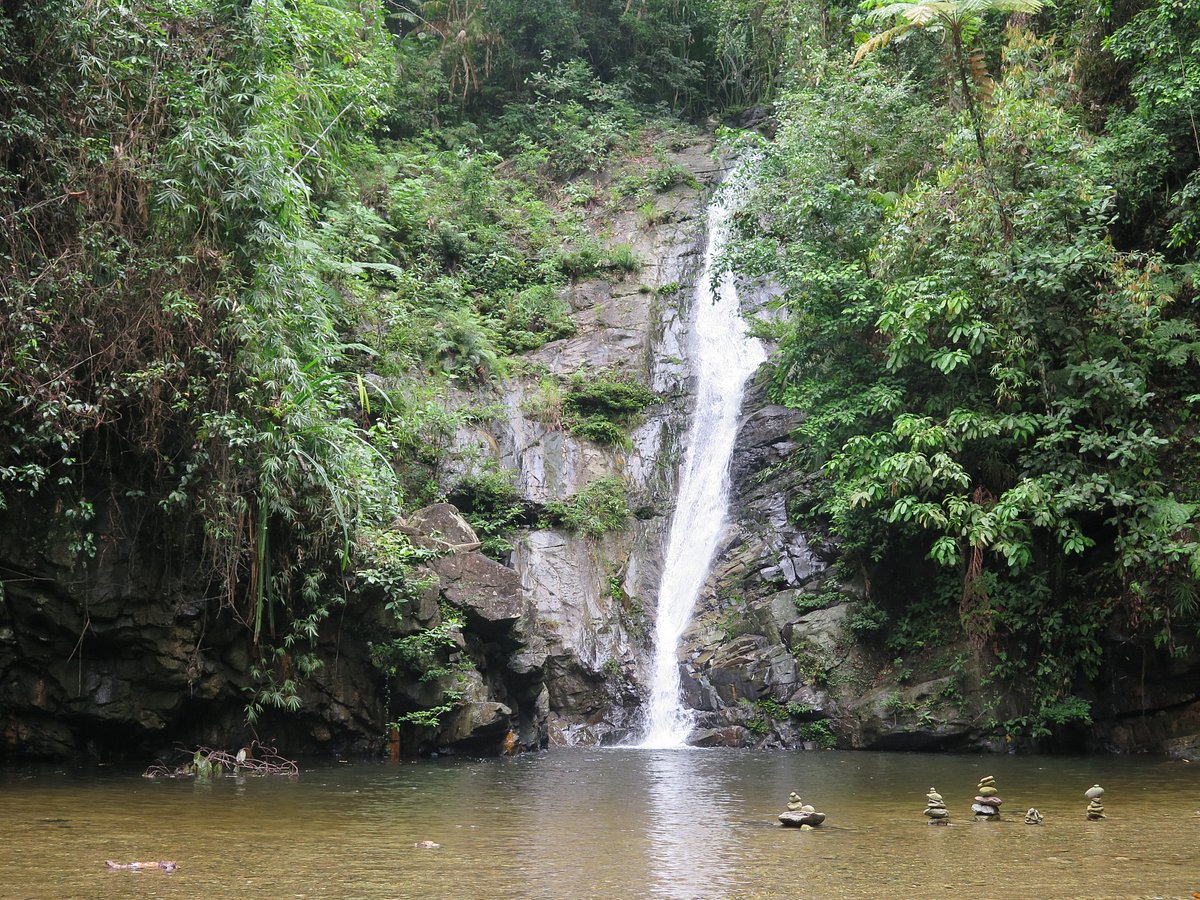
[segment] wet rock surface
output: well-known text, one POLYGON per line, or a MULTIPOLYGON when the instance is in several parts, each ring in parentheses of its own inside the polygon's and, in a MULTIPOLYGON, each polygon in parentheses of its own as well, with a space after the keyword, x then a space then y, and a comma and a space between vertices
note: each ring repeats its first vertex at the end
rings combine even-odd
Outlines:
POLYGON ((452 479, 489 465, 513 472, 522 498, 533 507, 570 498, 598 478, 617 477, 625 486, 632 515, 624 528, 596 538, 560 528, 535 528, 519 536, 509 562, 532 608, 526 627, 544 645, 549 739, 555 745, 588 746, 618 742, 631 736, 640 726, 653 629, 654 604, 672 508, 691 391, 686 347, 693 290, 701 263, 707 196, 724 169, 711 159, 711 142, 701 140, 672 154, 673 161, 697 178, 695 184, 679 184, 654 198, 656 224, 648 225, 640 211, 622 211, 603 222, 608 244, 628 244, 643 265, 637 272, 618 278, 591 279, 572 285, 565 294, 577 332, 526 354, 534 374, 509 378, 500 395, 502 414, 484 427, 462 430, 455 441, 467 462, 448 475, 452 479), (533 412, 541 377, 602 370, 624 373, 651 387, 657 397, 630 433, 629 447, 603 447, 568 433, 559 422, 545 422, 533 412))

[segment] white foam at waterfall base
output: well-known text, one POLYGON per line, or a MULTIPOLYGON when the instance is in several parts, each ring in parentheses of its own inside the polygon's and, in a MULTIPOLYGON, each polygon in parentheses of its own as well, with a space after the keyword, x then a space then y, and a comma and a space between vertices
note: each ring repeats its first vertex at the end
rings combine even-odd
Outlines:
POLYGON ((691 363, 697 378, 695 407, 686 442, 686 455, 681 469, 676 509, 671 525, 667 553, 659 591, 650 702, 645 732, 639 746, 647 748, 684 747, 693 725, 693 714, 682 702, 678 647, 706 578, 727 516, 730 461, 735 441, 745 383, 766 357, 761 343, 748 335, 732 273, 725 273, 718 281, 714 264, 728 241, 730 219, 742 195, 738 170, 708 208, 708 244, 694 302, 695 316, 691 344, 691 363))

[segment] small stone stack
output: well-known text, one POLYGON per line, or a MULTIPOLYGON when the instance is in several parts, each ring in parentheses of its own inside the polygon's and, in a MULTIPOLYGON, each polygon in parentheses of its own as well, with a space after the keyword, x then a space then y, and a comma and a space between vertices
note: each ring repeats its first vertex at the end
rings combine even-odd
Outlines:
POLYGON ((1035 808, 1030 808, 1027 812, 1024 819, 1025 824, 1030 825, 1039 825, 1044 821, 1044 816, 1035 808))
POLYGON ((977 820, 998 820, 1000 812, 999 808, 1003 802, 997 793, 992 775, 982 777, 977 786, 977 791, 972 808, 977 820))
POLYGON ((814 807, 804 803, 799 795, 794 791, 789 794, 786 812, 780 814, 778 818, 781 824, 788 827, 799 827, 803 830, 809 830, 821 824, 826 818, 826 814, 815 811, 814 807))
POLYGON ((1090 801, 1086 811, 1086 815, 1089 820, 1094 821, 1106 818, 1102 801, 1104 790, 1099 784, 1096 784, 1085 792, 1085 797, 1090 801))
POLYGON ((949 825, 949 812, 941 796, 932 786, 927 794, 927 806, 923 814, 929 818, 929 825, 949 825))

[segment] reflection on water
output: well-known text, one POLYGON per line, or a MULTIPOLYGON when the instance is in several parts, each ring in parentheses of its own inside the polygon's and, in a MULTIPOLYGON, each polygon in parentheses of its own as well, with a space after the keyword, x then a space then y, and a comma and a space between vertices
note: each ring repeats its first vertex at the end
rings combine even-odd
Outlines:
POLYGON ((1188 897, 1200 887, 1200 771, 1196 766, 1139 758, 1062 758, 614 749, 555 753, 501 760, 461 760, 311 769, 295 780, 220 780, 213 784, 144 780, 134 775, 38 770, 0 773, 0 897, 488 897, 870 897, 965 896, 996 898, 1188 897), (778 828, 774 821, 793 788, 830 817, 814 832, 778 828), (968 812, 976 781, 992 773, 1005 802, 1002 822, 974 824, 968 812), (929 828, 921 814, 930 784, 944 794, 954 821, 949 828, 929 828), (177 859, 176 873, 105 871, 104 860, 177 859), (1096 781, 1104 785, 1108 821, 1088 823, 1083 791, 1096 781), (1024 826, 1020 817, 1033 805, 1048 817, 1041 827, 1024 826), (440 850, 414 849, 420 840, 438 841, 440 850))
POLYGON ((728 783, 711 764, 721 757, 696 749, 674 749, 628 752, 630 765, 639 765, 645 769, 644 779, 649 787, 650 807, 646 825, 646 843, 650 854, 649 891, 657 895, 679 898, 700 898, 715 895, 725 884, 734 835, 729 826, 731 800, 728 783))

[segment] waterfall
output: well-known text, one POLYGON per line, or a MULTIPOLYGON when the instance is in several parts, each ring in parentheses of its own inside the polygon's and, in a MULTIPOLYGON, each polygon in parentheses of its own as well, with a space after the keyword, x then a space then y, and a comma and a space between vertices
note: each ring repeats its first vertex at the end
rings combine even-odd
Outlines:
POLYGON ((741 317, 734 277, 729 272, 717 279, 715 263, 728 241, 731 215, 741 199, 740 165, 726 185, 708 208, 708 244, 694 299, 695 312, 691 358, 692 368, 697 377, 695 409, 689 430, 658 598, 654 662, 647 727, 641 746, 649 748, 684 747, 693 723, 692 713, 682 705, 678 647, 710 568, 727 515, 730 465, 745 382, 766 358, 761 342, 748 335, 746 321, 741 317))

